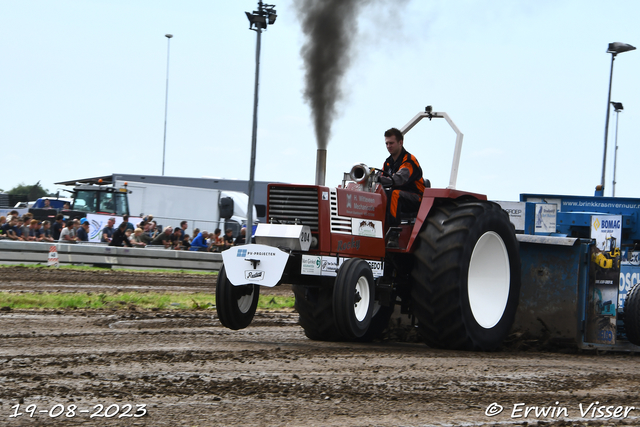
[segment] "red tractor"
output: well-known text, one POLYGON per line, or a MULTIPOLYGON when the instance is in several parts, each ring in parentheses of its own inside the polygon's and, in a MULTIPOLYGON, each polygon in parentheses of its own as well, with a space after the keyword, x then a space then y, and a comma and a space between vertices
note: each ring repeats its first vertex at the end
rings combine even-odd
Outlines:
POLYGON ((381 171, 361 164, 353 167, 338 189, 317 185, 272 184, 268 186, 268 224, 260 224, 255 233, 255 244, 233 247, 225 252, 216 290, 217 312, 223 325, 232 329, 243 329, 251 323, 256 309, 260 286, 275 286, 282 283, 292 283, 300 323, 307 337, 314 340, 337 340, 368 341, 379 337, 387 325, 396 305, 415 319, 420 334, 429 346, 452 349, 489 351, 497 348, 510 331, 518 304, 520 287, 520 260, 515 231, 506 212, 482 195, 456 190, 455 186, 463 136, 446 113, 435 113, 429 108, 417 115, 401 130, 404 134, 422 119, 445 118, 457 135, 449 188, 426 188, 418 212, 407 212, 400 226, 390 228, 385 224, 387 196, 376 178, 381 171))

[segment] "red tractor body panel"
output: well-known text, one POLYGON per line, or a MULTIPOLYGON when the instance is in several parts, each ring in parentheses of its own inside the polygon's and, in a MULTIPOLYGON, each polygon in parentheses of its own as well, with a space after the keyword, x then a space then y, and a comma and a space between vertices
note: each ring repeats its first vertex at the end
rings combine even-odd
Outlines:
POLYGON ((353 188, 334 188, 312 185, 286 184, 270 184, 267 211, 267 217, 276 223, 309 225, 318 243, 309 250, 309 254, 326 255, 335 255, 368 259, 383 259, 387 252, 408 253, 413 252, 413 246, 435 200, 442 198, 459 198, 464 196, 487 200, 485 195, 450 189, 426 189, 415 220, 401 225, 401 231, 398 249, 386 249, 384 236, 388 228, 385 222, 387 199, 383 189, 379 186, 375 192, 360 191, 353 188))

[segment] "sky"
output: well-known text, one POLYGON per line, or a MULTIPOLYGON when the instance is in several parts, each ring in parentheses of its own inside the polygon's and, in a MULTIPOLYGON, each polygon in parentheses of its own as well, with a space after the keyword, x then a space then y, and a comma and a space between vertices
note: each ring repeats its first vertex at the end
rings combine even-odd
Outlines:
MULTIPOLYGON (((640 47, 640 1, 622 0, 613 3, 591 0, 479 0, 378 0, 364 6, 352 29, 354 36, 350 66, 342 83, 343 96, 331 127, 327 158, 326 185, 335 187, 356 162, 380 168, 387 156, 383 134, 389 127, 401 127, 428 105, 448 114, 465 136, 456 188, 488 195, 490 200, 518 200, 520 193, 591 195, 601 179, 611 55, 606 53, 609 42, 621 42, 640 47)), ((61 188, 56 182, 117 173, 162 175, 168 44, 170 42, 165 165, 165 176, 249 179, 254 92, 256 37, 244 13, 256 9, 256 0, 135 0, 44 0, 2 1, 0 51, 0 189, 8 190, 21 183, 40 184, 53 193, 61 188)), ((303 98, 305 70, 300 51, 305 41, 294 0, 274 0, 278 20, 262 34, 255 180, 315 184, 316 139, 309 107, 303 98)), ((604 195, 611 195, 616 127, 619 118, 616 197, 638 197, 637 162, 640 153, 640 50, 617 55, 613 71, 612 101, 623 102, 624 110, 618 115, 611 109, 604 195)), ((423 121, 405 136, 404 148, 416 156, 434 188, 448 186, 455 136, 444 120, 423 121)))

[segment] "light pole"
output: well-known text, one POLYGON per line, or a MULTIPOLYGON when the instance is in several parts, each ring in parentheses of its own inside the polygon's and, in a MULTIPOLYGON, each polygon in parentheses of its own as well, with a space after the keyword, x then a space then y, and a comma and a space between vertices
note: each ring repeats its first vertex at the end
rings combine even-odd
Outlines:
POLYGON ((254 185, 255 179, 255 159, 256 155, 257 123, 258 100, 259 78, 260 52, 261 44, 261 34, 262 30, 266 30, 268 25, 273 25, 277 17, 276 10, 274 9, 275 5, 265 4, 260 0, 258 2, 258 10, 251 13, 245 12, 250 24, 249 29, 257 32, 256 54, 256 65, 254 95, 253 120, 250 165, 250 177, 248 187, 247 224, 246 239, 246 243, 251 244, 253 228, 254 185))
POLYGON ((167 121, 168 99, 169 77, 169 68, 170 46, 170 39, 174 36, 171 34, 164 34, 167 39, 167 62, 166 83, 165 106, 164 129, 163 149, 162 172, 163 177, 165 173, 165 164, 166 142, 167 121))
POLYGON ((617 42, 615 42, 608 45, 607 53, 612 53, 608 98, 605 127, 603 160, 602 173, 600 188, 601 195, 604 195, 605 181, 606 161, 609 123, 611 100, 612 77, 614 61, 617 54, 637 49, 633 46, 628 44, 617 42))
POLYGON ((616 126, 615 139, 614 162, 613 170, 612 193, 612 197, 615 197, 616 173, 618 145, 617 141, 618 137, 618 128, 619 114, 623 109, 622 103, 618 102, 610 102, 614 106, 614 110, 616 113, 616 126))

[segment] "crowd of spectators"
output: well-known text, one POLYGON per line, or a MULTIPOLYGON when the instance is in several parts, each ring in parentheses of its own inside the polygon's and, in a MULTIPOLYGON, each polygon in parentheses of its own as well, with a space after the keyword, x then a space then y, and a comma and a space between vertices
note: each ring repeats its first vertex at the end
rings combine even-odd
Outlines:
POLYGON ((12 211, 5 217, 0 215, 0 239, 27 241, 38 241, 53 242, 57 240, 53 237, 52 224, 48 221, 40 221, 33 219, 32 215, 28 213, 20 217, 17 211, 12 211))
MULTIPOLYGON (((116 219, 112 217, 108 219, 107 224, 100 232, 100 241, 110 246, 144 247, 149 246, 164 247, 165 249, 216 252, 220 252, 232 246, 245 243, 246 227, 242 228, 240 235, 234 240, 232 230, 228 228, 223 236, 220 228, 216 228, 213 233, 195 228, 191 235, 187 234, 188 222, 183 220, 178 228, 166 227, 160 232, 157 224, 151 215, 145 216, 141 222, 134 226, 129 220, 129 216, 125 215, 118 227, 114 227, 116 219)), ((41 221, 34 219, 31 213, 27 213, 20 217, 17 211, 12 211, 5 217, 0 215, 0 239, 19 241, 30 241, 76 243, 89 241, 90 223, 86 218, 65 220, 62 214, 57 215, 52 225, 49 220, 41 221)))

